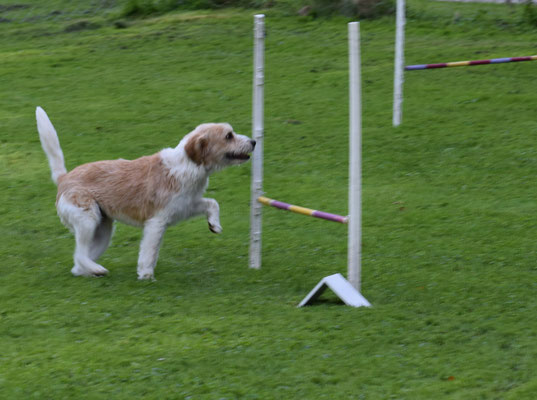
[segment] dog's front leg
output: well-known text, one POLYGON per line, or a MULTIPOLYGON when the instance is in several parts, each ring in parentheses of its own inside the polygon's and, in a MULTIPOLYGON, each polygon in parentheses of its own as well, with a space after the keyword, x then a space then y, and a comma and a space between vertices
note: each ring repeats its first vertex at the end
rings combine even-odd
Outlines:
POLYGON ((202 198, 197 205, 196 210, 198 214, 206 214, 209 228, 212 232, 218 234, 222 232, 222 228, 220 224, 219 213, 219 205, 217 201, 213 199, 209 198, 202 198))
POLYGON ((166 229, 166 225, 163 221, 155 219, 150 219, 144 224, 143 237, 141 243, 137 269, 138 279, 142 280, 149 279, 154 279, 154 269, 157 262, 160 247, 163 235, 166 229))

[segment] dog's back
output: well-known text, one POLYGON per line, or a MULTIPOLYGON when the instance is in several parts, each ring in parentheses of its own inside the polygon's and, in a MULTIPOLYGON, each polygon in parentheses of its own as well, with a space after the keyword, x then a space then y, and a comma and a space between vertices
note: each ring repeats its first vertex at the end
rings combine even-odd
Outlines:
POLYGON ((91 199, 110 217, 130 224, 139 225, 151 217, 160 209, 170 202, 170 198, 181 189, 178 181, 170 175, 168 169, 164 166, 160 153, 149 156, 145 156, 134 160, 123 160, 99 161, 81 165, 59 178, 57 201, 63 196, 75 204, 82 206, 91 199))

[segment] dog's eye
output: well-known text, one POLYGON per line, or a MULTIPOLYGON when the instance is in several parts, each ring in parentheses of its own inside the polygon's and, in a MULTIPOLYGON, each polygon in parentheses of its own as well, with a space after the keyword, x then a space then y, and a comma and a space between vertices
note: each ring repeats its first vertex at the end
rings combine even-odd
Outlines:
POLYGON ((233 138, 233 134, 232 132, 228 132, 226 136, 226 140, 232 140, 233 138))

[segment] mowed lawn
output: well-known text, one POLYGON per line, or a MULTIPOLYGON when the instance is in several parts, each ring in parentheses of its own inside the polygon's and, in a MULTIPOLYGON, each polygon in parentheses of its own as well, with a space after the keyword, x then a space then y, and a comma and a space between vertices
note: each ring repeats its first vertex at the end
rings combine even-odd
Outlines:
MULTIPOLYGON (((104 8, 95 14, 39 18, 68 3, 56 1, 37 9, 14 9, 3 14, 14 21, 0 23, 0 235, 0 399, 534 399, 537 395, 537 263, 537 212, 535 174, 537 167, 537 62, 405 72, 403 125, 396 129, 391 126, 394 17, 361 22, 363 83, 363 293, 373 308, 346 308, 328 291, 315 306, 299 309, 295 306, 322 277, 338 272, 346 274, 346 229, 341 225, 269 209, 263 211, 263 269, 248 270, 250 164, 226 170, 213 175, 206 195, 220 201, 223 234, 213 235, 201 217, 170 228, 164 237, 154 283, 136 281, 136 263, 141 231, 118 224, 111 247, 100 260, 111 275, 97 279, 71 277, 73 238, 55 215, 55 189, 35 127, 35 106, 44 107, 58 131, 68 170, 92 160, 140 157, 174 145, 200 122, 227 121, 240 133, 251 135, 253 16, 258 10, 181 11, 144 19, 118 21, 118 8, 104 8), (24 12, 38 17, 23 23, 24 12)), ((347 214, 348 120, 347 22, 344 18, 299 18, 277 8, 266 10, 265 189, 268 197, 340 214, 347 214)), ((409 1, 405 61, 414 64, 533 55, 536 51, 535 31, 519 22, 521 7, 409 1)))

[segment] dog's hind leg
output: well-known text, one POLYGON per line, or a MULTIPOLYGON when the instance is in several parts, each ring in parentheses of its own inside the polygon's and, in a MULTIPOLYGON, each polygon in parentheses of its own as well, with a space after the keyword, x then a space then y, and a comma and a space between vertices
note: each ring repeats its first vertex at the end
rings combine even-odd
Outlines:
POLYGON ((75 265, 71 271, 76 276, 80 275, 85 276, 102 276, 107 274, 108 270, 103 267, 92 260, 92 248, 94 245, 94 240, 95 232, 97 228, 97 224, 93 222, 90 218, 80 221, 75 227, 75 232, 76 246, 74 256, 74 261, 75 265))
POLYGON ((100 222, 95 230, 89 256, 93 261, 97 261, 104 252, 108 248, 113 232, 113 221, 114 220, 103 214, 100 222))
POLYGON ((95 246, 95 238, 97 229, 103 218, 98 206, 93 200, 78 195, 76 202, 68 200, 62 195, 58 202, 57 207, 58 213, 62 222, 72 230, 75 236, 76 244, 74 256, 74 266, 71 271, 74 276, 99 276, 106 275, 109 271, 92 260, 92 250, 95 246))

